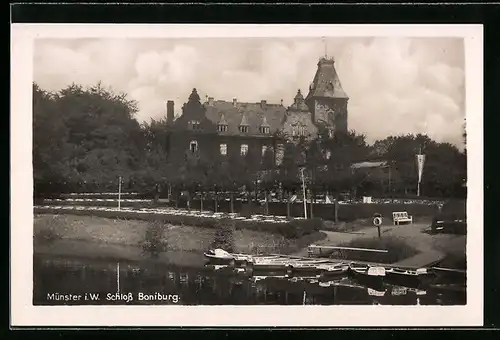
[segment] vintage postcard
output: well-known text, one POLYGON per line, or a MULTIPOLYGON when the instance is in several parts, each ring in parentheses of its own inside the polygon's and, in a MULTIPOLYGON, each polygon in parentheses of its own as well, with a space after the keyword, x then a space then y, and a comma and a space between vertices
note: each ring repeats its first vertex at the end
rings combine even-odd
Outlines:
POLYGON ((11 309, 13 326, 322 326, 334 327, 379 326, 481 326, 483 317, 482 128, 482 25, 16 25, 12 27, 12 74, 11 309))

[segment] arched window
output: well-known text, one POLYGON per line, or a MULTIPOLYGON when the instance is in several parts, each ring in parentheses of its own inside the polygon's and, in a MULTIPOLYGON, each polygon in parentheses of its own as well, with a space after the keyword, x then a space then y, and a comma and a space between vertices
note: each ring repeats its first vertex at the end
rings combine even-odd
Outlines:
POLYGON ((191 141, 189 146, 191 154, 192 153, 196 153, 198 150, 198 144, 196 140, 192 140, 194 141, 191 141))
POLYGON ((267 150, 267 146, 265 145, 263 145, 262 148, 262 156, 264 156, 267 150))

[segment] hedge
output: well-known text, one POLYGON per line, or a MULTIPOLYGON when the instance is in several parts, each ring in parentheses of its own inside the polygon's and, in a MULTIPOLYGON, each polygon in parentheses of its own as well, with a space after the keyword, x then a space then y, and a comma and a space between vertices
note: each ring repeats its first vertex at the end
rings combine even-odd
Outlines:
MULTIPOLYGON (((229 218, 222 218, 218 219, 214 218, 198 216, 174 215, 169 215, 150 213, 139 213, 132 211, 114 211, 92 210, 67 210, 62 212, 65 214, 77 215, 94 216, 106 218, 114 218, 131 219, 149 221, 161 221, 167 223, 209 228, 217 228, 221 226, 230 226, 236 229, 246 229, 271 233, 281 235, 287 238, 296 239, 320 230, 323 225, 323 220, 318 218, 305 220, 292 220, 285 223, 274 223, 262 221, 253 221, 237 220, 229 218)), ((48 208, 38 207, 34 207, 34 213, 45 213, 54 214, 61 213, 61 211, 48 208)))

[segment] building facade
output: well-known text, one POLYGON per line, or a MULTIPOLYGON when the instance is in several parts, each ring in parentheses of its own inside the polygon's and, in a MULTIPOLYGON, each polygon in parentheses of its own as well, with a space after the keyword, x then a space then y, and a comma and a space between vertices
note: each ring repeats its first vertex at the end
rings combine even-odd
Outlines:
POLYGON ((280 104, 269 103, 265 100, 255 103, 240 102, 235 98, 231 101, 216 100, 209 96, 202 103, 195 88, 191 94, 187 103, 183 104, 181 116, 174 120, 174 101, 167 101, 167 121, 169 125, 168 150, 170 161, 176 162, 191 156, 201 155, 244 156, 249 152, 258 153, 263 156, 270 151, 277 164, 281 162, 285 143, 296 142, 302 138, 313 139, 320 133, 326 132, 332 135, 336 131, 347 131, 348 109, 347 111, 348 97, 342 88, 333 59, 321 58, 317 65, 317 70, 306 97, 298 89, 292 105, 285 107, 282 99, 280 104))

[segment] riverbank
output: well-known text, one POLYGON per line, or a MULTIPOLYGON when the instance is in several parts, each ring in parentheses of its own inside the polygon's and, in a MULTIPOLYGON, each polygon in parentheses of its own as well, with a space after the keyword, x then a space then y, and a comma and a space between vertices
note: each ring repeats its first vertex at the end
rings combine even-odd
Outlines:
MULTIPOLYGON (((34 216, 34 253, 68 255, 137 260, 150 259, 154 256, 156 261, 169 261, 173 259, 177 262, 189 261, 199 262, 203 252, 212 247, 219 238, 220 234, 217 229, 175 225, 166 223, 162 226, 161 233, 155 236, 162 245, 162 249, 158 253, 152 254, 145 250, 144 245, 149 239, 151 229, 157 226, 153 223, 146 221, 122 219, 113 219, 91 216, 61 215, 42 214, 34 216)), ((288 239, 280 235, 252 230, 241 229, 230 231, 230 241, 234 252, 254 254, 261 253, 276 253, 289 254, 295 252, 311 243, 319 241, 327 235, 322 232, 315 232, 297 239, 288 239)))

